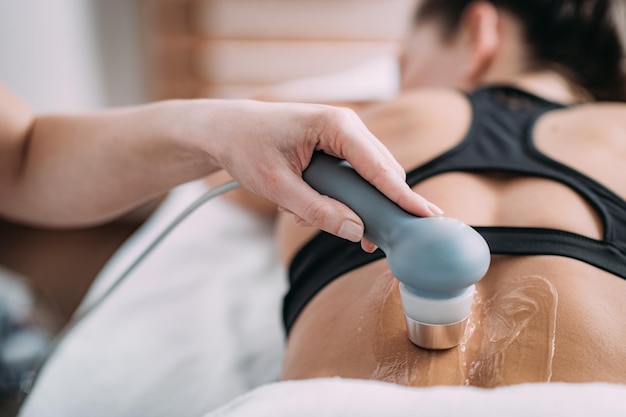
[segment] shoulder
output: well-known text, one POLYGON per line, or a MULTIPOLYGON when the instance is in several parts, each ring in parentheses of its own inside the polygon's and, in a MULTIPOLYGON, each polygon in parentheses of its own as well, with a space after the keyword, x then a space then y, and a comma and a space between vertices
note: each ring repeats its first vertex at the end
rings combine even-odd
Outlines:
POLYGON ((616 103, 602 102, 600 103, 596 103, 588 106, 588 108, 583 110, 588 112, 589 116, 596 120, 600 126, 601 124, 612 131, 609 133, 614 133, 625 139, 626 139, 623 135, 626 134, 626 103, 616 103))
POLYGON ((3 128, 0 134, 0 141, 5 140, 10 137, 23 135, 29 129, 32 124, 34 119, 34 115, 30 108, 23 102, 19 98, 15 96, 0 83, 0 124, 3 128))
POLYGON ((546 122, 551 125, 553 129, 561 130, 566 129, 572 133, 572 136, 580 141, 587 141, 592 142, 596 145, 615 150, 624 149, 626 152, 626 103, 596 102, 571 107, 562 112, 556 112, 552 117, 548 118, 546 122))
POLYGON ((367 126, 392 152, 403 165, 411 167, 418 163, 422 163, 453 146, 464 137, 471 123, 472 113, 470 104, 466 96, 462 92, 451 89, 422 89, 404 92, 392 100, 369 107, 359 113, 367 126))
POLYGON ((2 188, 8 179, 12 179, 16 178, 16 172, 20 168, 23 158, 24 148, 27 144, 28 136, 36 117, 29 107, 0 84, 0 188, 2 188))
POLYGON ((451 89, 436 89, 423 89, 407 91, 402 93, 393 99, 383 103, 377 104, 361 111, 360 114, 364 119, 372 121, 381 118, 387 119, 392 118, 404 118, 408 117, 415 122, 430 123, 449 118, 458 111, 462 112, 469 110, 469 104, 465 96, 462 92, 451 89))
POLYGON ((626 163, 626 104, 612 103, 590 103, 570 107, 561 111, 556 111, 548 115, 537 124, 535 131, 535 142, 539 149, 553 158, 566 164, 591 177, 603 184, 626 199, 626 184, 623 180, 623 168, 626 163))

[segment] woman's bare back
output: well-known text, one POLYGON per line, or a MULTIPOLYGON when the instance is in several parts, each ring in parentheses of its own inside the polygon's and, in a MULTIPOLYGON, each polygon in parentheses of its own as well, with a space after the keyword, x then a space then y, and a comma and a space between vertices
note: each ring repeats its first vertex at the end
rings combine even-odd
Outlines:
MULTIPOLYGON (((480 386, 494 386, 525 382, 568 381, 599 381, 626 382, 626 325, 622 317, 626 317, 626 281, 578 260, 554 256, 494 256, 489 273, 479 284, 466 339, 459 347, 447 351, 431 352, 418 349, 407 340, 396 281, 388 271, 384 260, 357 269, 334 281, 320 292, 301 314, 290 335, 284 369, 284 379, 337 375, 348 377, 381 379, 407 385, 470 384, 480 386)), ((415 185, 414 190, 444 209, 446 215, 472 225, 534 226, 564 230, 597 239, 603 236, 603 226, 600 216, 581 195, 564 185, 548 179, 512 175, 507 173, 481 174, 456 172, 435 176, 415 185)), ((587 104, 548 113, 534 127, 534 144, 541 152, 591 177, 626 200, 626 182, 622 180, 626 163, 626 106, 614 104, 587 104)), ((431 90, 407 94, 362 116, 372 132, 384 141, 405 168, 410 170, 455 146, 465 135, 471 123, 471 108, 463 95, 449 90, 431 90)), ((283 257, 288 263, 297 250, 315 232, 295 226, 288 220, 281 220, 279 231, 283 257)))

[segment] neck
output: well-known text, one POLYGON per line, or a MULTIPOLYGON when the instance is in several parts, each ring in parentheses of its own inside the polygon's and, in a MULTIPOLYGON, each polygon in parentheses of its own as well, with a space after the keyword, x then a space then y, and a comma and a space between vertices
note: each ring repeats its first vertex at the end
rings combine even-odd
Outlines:
POLYGON ((482 77, 481 84, 508 84, 519 88, 551 101, 569 104, 591 101, 592 97, 581 87, 577 86, 572 83, 560 73, 552 69, 538 70, 528 70, 528 62, 532 60, 523 41, 523 29, 515 18, 503 13, 501 17, 503 23, 501 27, 501 36, 498 50, 492 58, 490 65, 482 77))
POLYGON ((507 77, 503 76, 499 77, 495 76, 485 80, 485 83, 494 84, 508 84, 524 90, 548 100, 565 104, 571 104, 590 101, 590 97, 586 92, 575 88, 566 78, 554 71, 546 70, 546 71, 527 73, 507 77))

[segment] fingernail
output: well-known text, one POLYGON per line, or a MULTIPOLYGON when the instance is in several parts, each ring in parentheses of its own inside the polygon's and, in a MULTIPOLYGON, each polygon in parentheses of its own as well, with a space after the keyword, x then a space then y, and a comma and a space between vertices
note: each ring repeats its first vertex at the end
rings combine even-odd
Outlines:
POLYGON ((431 212, 436 216, 440 216, 444 214, 444 211, 440 208, 431 202, 427 202, 429 203, 427 204, 431 212))
POLYGON ((342 224, 338 233, 339 237, 346 239, 350 241, 357 242, 361 240, 363 236, 363 231, 364 233, 363 227, 356 223, 352 221, 346 220, 342 224))
POLYGON ((378 248, 378 246, 377 246, 372 243, 367 244, 365 240, 360 241, 362 242, 361 245, 363 250, 368 253, 372 253, 376 251, 378 248))

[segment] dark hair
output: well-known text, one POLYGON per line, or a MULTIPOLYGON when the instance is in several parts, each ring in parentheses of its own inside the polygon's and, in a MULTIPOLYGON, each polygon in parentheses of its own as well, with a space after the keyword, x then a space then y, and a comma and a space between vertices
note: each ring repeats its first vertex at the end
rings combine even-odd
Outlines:
MULTIPOLYGON (((626 35, 626 0, 486 0, 496 7, 510 13, 521 22, 532 59, 528 69, 552 68, 558 71, 572 83, 585 89, 597 101, 626 101, 626 71, 624 61, 626 53, 624 44, 626 35)), ((416 12, 415 22, 436 18, 443 24, 444 36, 450 38, 455 34, 467 6, 476 0, 424 0, 416 12)))

